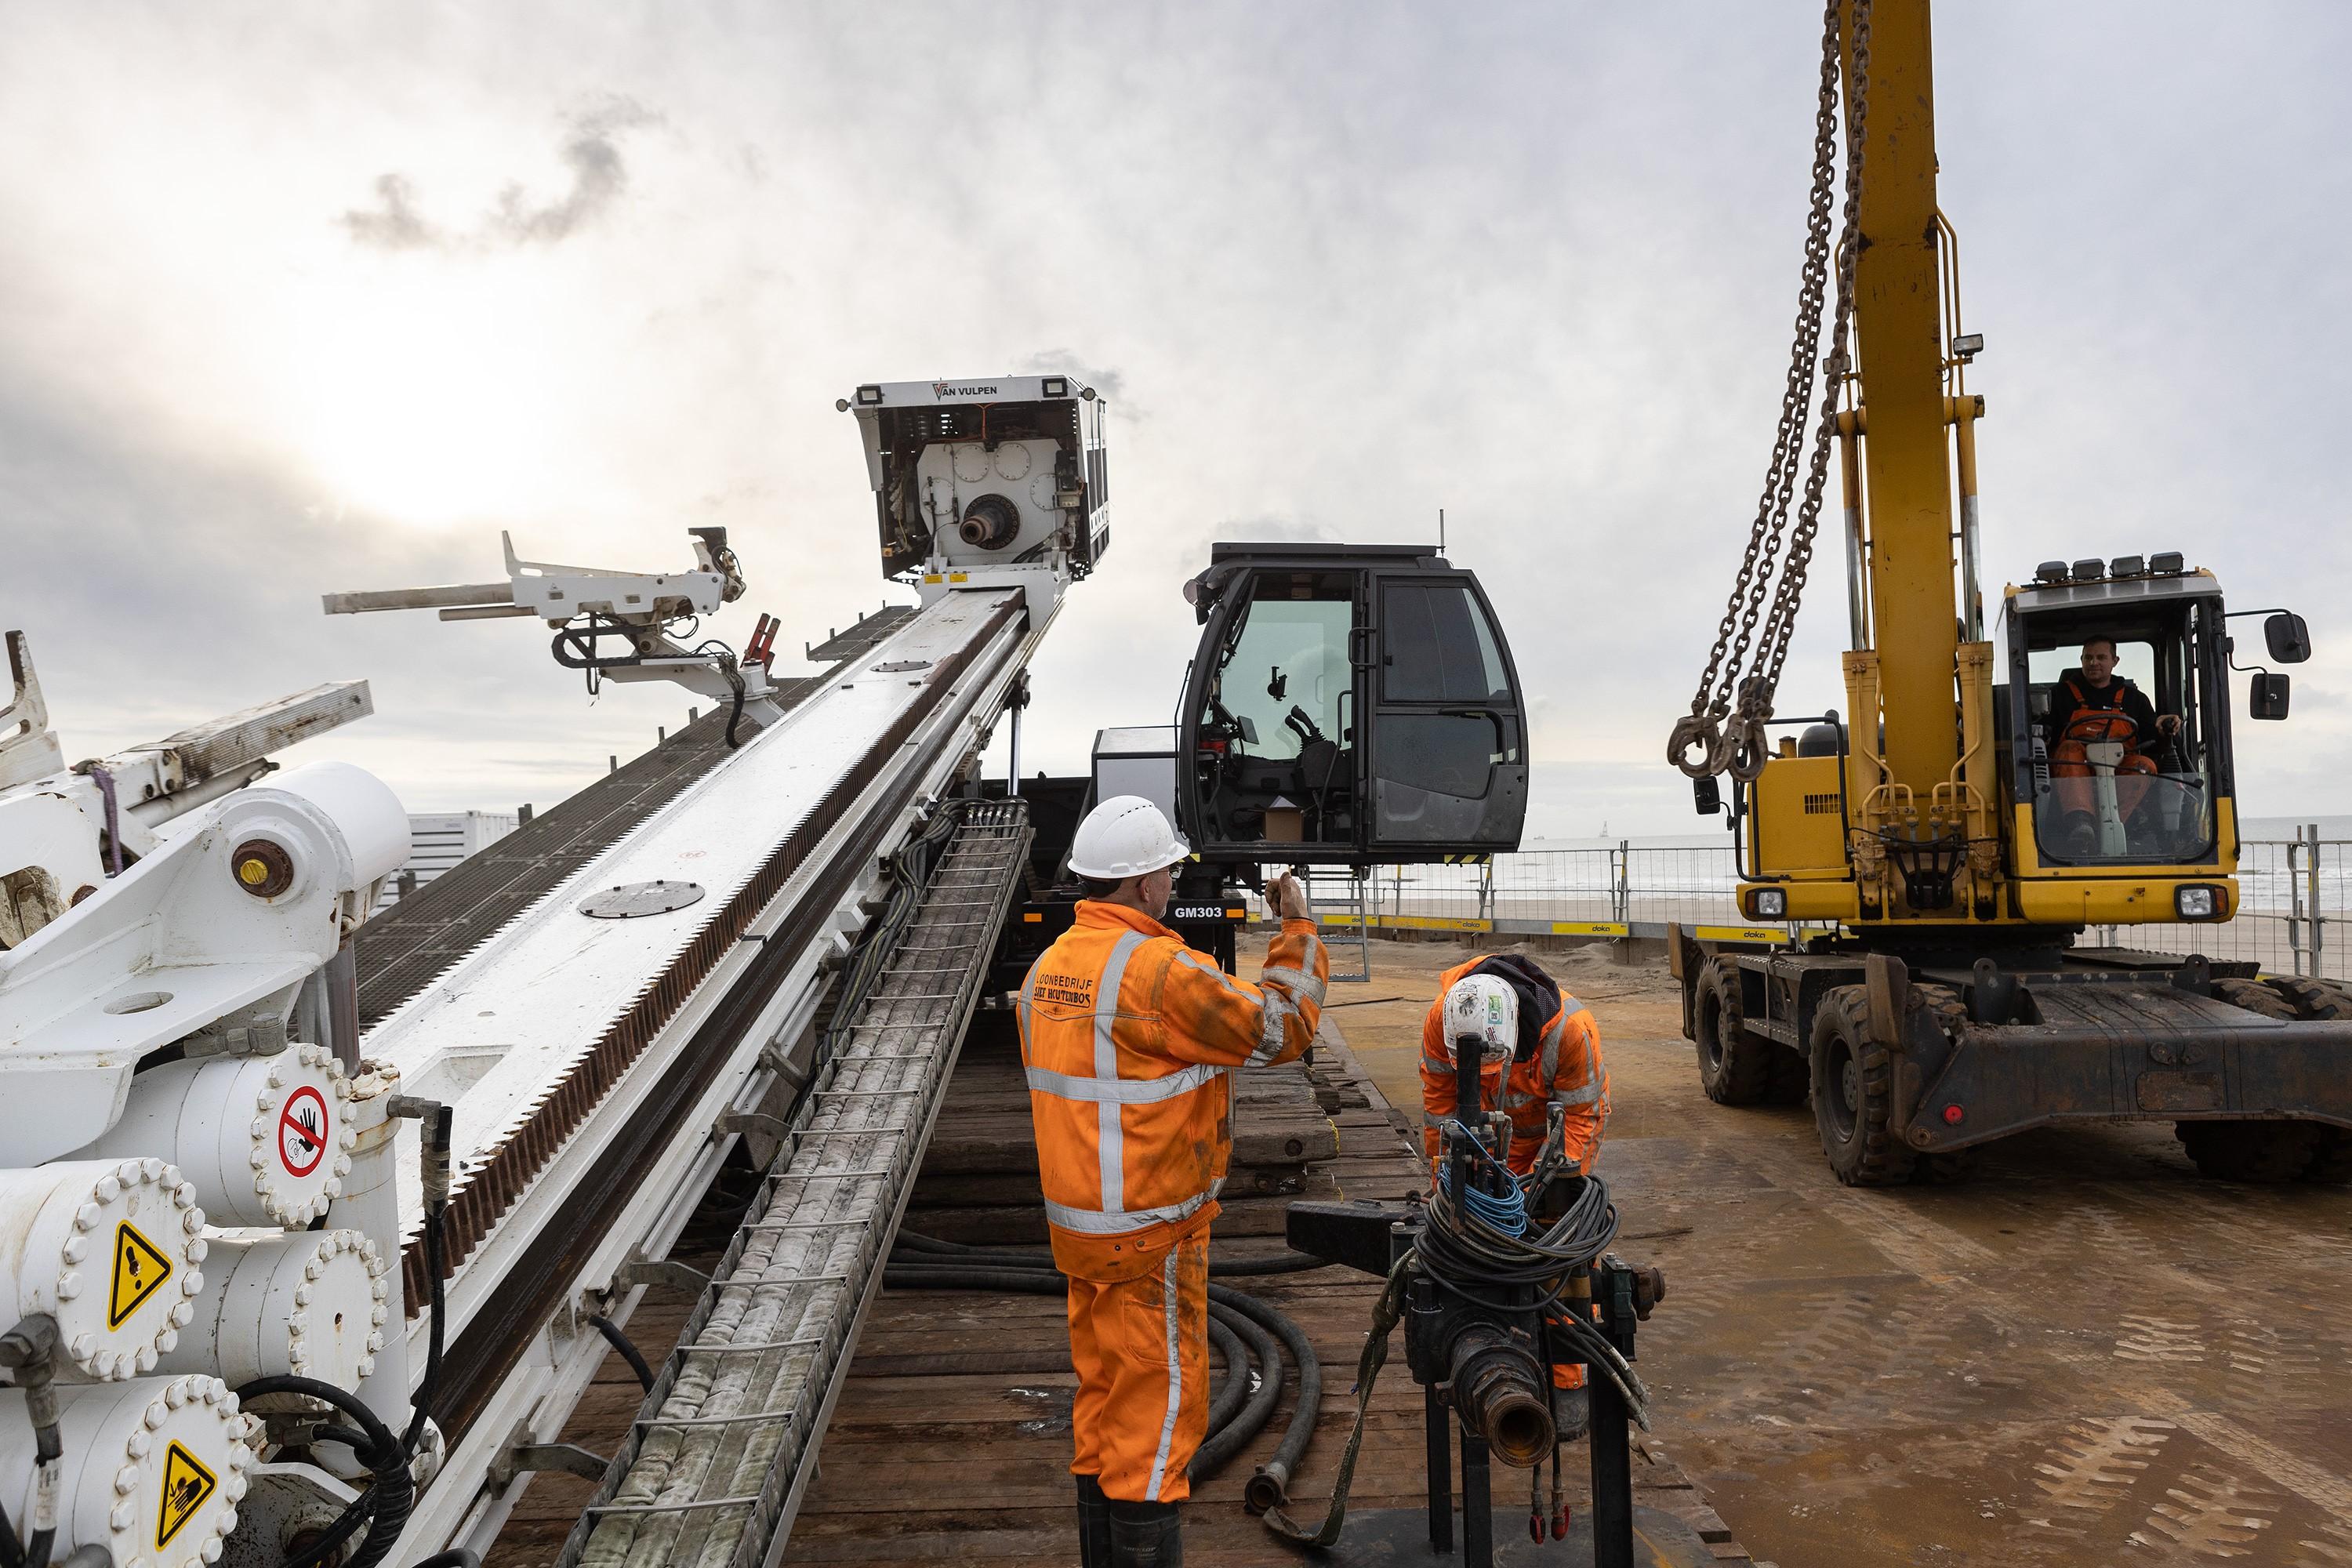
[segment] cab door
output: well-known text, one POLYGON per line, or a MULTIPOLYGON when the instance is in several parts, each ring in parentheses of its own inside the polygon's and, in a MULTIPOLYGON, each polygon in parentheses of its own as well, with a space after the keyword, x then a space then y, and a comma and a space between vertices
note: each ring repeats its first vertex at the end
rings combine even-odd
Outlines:
POLYGON ((1366 837, 1360 786, 1360 637, 1366 616, 1365 573, 1348 562, 1248 565, 1222 593, 1206 626, 1188 681, 1177 734, 1179 826, 1204 860, 1346 862, 1360 858, 1366 837))
POLYGON ((1370 858, 1389 861, 1516 849, 1523 828, 1528 781, 1524 705, 1507 645, 1473 573, 1417 570, 1375 572, 1370 585, 1370 636, 1358 644, 1369 656, 1364 683, 1370 693, 1365 736, 1360 736, 1369 806, 1366 816, 1370 858))

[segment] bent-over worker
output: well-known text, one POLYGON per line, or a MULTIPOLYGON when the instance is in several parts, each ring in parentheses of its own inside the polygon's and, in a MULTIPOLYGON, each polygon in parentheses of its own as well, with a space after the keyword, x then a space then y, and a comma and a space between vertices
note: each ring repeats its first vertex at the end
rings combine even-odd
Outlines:
POLYGON ((1068 1282, 1067 1310, 1077 1386, 1073 1414, 1083 1568, 1172 1568, 1182 1561, 1178 1502, 1189 1495, 1186 1470, 1207 1426, 1207 1284, 1209 1228, 1232 1149, 1230 1070, 1288 1062, 1304 1053, 1317 1029, 1329 965, 1301 886, 1286 875, 1267 889, 1280 923, 1255 985, 1233 977, 1160 922, 1171 899, 1171 868, 1191 853, 1158 808, 1139 795, 1104 800, 1077 827, 1069 865, 1087 884, 1072 925, 1034 964, 1020 994, 1018 1018, 1054 1258, 1068 1282))
MULTIPOLYGON (((1608 1081, 1597 1026, 1590 1011, 1525 955, 1504 952, 1476 959, 1445 971, 1424 1020, 1421 1076, 1424 1112, 1424 1147, 1435 1178, 1442 1144, 1440 1128, 1458 1111, 1454 1036, 1479 1033, 1489 1047, 1480 1076, 1480 1105, 1507 1113, 1511 1129, 1507 1164, 1520 1177, 1534 1170, 1548 1136, 1551 1106, 1562 1108, 1563 1153, 1578 1163, 1580 1174, 1590 1174, 1597 1162, 1609 1110, 1608 1081), (1458 1030, 1447 1018, 1457 1004, 1473 1022, 1458 1030), (1504 994, 1514 1005, 1500 1005, 1504 994)), ((1582 1362, 1563 1355, 1564 1343, 1556 1344, 1552 1363, 1556 1427, 1563 1437, 1580 1435, 1590 1421, 1582 1362)))

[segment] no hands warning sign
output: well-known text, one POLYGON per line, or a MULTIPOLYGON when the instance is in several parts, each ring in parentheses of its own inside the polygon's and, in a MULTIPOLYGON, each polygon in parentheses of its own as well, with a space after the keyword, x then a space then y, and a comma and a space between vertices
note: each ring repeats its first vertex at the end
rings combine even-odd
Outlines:
POLYGON ((323 1095, 315 1088, 305 1084, 292 1090, 280 1110, 277 1131, 278 1160, 288 1173, 298 1178, 310 1175, 323 1159, 330 1132, 329 1116, 323 1095))

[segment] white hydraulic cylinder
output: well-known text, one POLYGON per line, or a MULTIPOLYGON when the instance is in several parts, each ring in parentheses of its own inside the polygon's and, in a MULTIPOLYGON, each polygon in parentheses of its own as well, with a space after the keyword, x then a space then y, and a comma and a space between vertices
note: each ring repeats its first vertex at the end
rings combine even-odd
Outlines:
POLYGON ((195 1203, 195 1188, 161 1158, 74 1162, 0 1172, 0 1303, 12 1304, 15 1320, 46 1312, 57 1320, 68 1373, 103 1381, 126 1381, 152 1369, 195 1314, 192 1302, 204 1289, 205 1215, 195 1203))
POLYGON ((79 1158, 161 1158, 176 1165, 195 1184, 214 1226, 298 1228, 323 1215, 348 1175, 356 1135, 350 1107, 351 1085, 341 1065, 324 1047, 301 1042, 268 1057, 204 1058, 166 1064, 137 1074, 130 1087, 124 1113, 109 1131, 77 1153, 79 1158))
POLYGON ((352 887, 362 889, 399 868, 411 855, 410 826, 404 807, 390 787, 366 770, 346 763, 321 761, 287 771, 271 781, 269 788, 302 797, 325 811, 340 832, 353 866, 352 887))
MULTIPOLYGON (((260 1424, 239 1411, 235 1394, 218 1378, 191 1375, 172 1378, 145 1378, 110 1386, 58 1386, 61 1444, 53 1563, 61 1562, 77 1547, 94 1544, 106 1548, 117 1568, 201 1568, 218 1560, 247 1487, 260 1424)), ((22 1390, 0 1388, 0 1493, 21 1529, 31 1519, 35 1487, 34 1439, 22 1390)))
POLYGON ((383 1257, 374 1243, 356 1230, 302 1231, 255 1239, 214 1239, 206 1266, 215 1285, 195 1301, 195 1319, 158 1363, 160 1372, 215 1373, 235 1388, 263 1376, 302 1375, 352 1392, 372 1372, 386 1334, 390 1290, 383 1257))

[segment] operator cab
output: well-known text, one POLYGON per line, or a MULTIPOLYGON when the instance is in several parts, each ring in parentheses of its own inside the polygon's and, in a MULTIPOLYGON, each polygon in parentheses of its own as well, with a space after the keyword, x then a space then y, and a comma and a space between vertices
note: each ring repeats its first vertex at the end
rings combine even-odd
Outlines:
POLYGON ((1211 566, 1185 588, 1205 628, 1187 682, 1175 742, 1178 817, 1204 861, 1324 863, 1423 861, 1517 848, 1528 784, 1524 706, 1507 647, 1475 575, 1423 546, 1229 544, 1213 547, 1211 566))
MULTIPOLYGON (((2209 571, 2185 569, 2176 553, 2042 564, 2032 587, 2011 590, 2006 615, 2007 687, 1996 697, 2000 739, 2015 800, 2031 803, 2038 858, 2046 866, 2204 863, 2215 858, 2218 800, 2234 795, 2228 703, 2231 646, 2220 584, 2209 571), (2115 652, 2111 681, 2103 689, 2082 675, 2085 645, 2108 643, 2115 652), (2118 681, 2130 681, 2147 704, 2081 706, 2068 689, 2074 687, 2110 704, 2118 681)), ((2301 619, 2278 612, 2269 628, 2273 657, 2288 661, 2309 655, 2278 640, 2282 631, 2304 639, 2301 619)), ((2253 717, 2284 717, 2285 677, 2263 674, 2277 695, 2273 705, 2256 690, 2253 717)))

